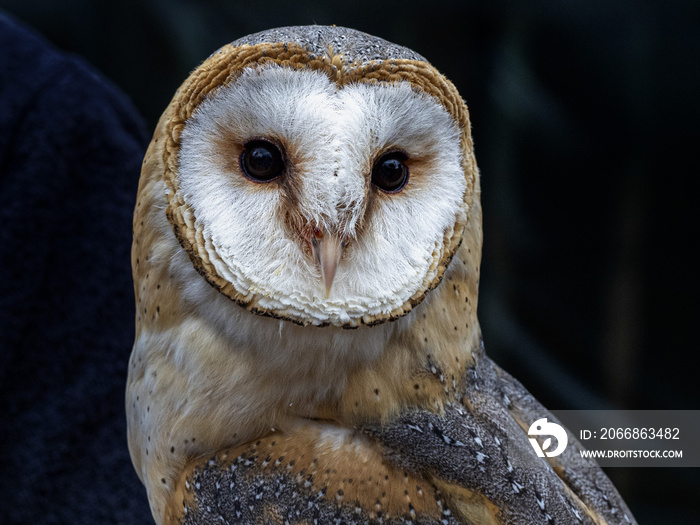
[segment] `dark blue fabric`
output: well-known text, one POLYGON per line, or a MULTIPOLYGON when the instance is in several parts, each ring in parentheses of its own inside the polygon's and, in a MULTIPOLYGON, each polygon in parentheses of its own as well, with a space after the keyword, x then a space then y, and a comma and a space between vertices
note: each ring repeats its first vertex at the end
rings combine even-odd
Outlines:
POLYGON ((106 523, 151 523, 145 492, 130 464, 125 435, 124 394, 128 359, 133 341, 134 311, 130 265, 131 219, 141 162, 148 140, 142 120, 125 96, 80 59, 58 51, 12 19, 0 14, 0 524, 106 523))

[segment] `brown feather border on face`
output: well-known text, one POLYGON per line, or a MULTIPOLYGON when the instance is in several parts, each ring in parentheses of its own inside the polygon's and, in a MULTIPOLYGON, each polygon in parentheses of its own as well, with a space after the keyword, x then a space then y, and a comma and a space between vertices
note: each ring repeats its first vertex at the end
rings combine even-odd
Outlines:
MULTIPOLYGON (((467 183, 464 195, 464 222, 458 220, 452 229, 446 231, 442 247, 434 252, 431 269, 438 268, 431 281, 427 275, 418 291, 399 308, 385 314, 355 318, 341 327, 355 328, 361 325, 374 325, 400 318, 408 313, 425 298, 426 294, 439 284, 459 246, 465 229, 469 224, 473 200, 478 198, 478 172, 473 150, 468 110, 454 85, 427 62, 402 58, 362 62, 341 54, 335 54, 330 46, 324 55, 312 53, 301 45, 289 43, 258 43, 253 45, 225 46, 211 56, 193 72, 178 90, 166 111, 172 115, 167 124, 163 152, 164 178, 168 188, 166 214, 178 240, 189 256, 196 270, 217 290, 241 306, 256 314, 283 319, 302 326, 309 322, 284 312, 260 307, 255 294, 242 295, 234 286, 219 275, 210 260, 202 231, 196 227, 194 211, 187 203, 179 190, 178 173, 178 159, 181 133, 186 122, 209 93, 234 81, 245 68, 271 64, 292 69, 309 69, 321 71, 340 87, 351 82, 382 83, 409 82, 413 88, 434 97, 458 123, 461 132, 462 164, 467 183)), ((473 219, 480 222, 479 215, 473 219)))

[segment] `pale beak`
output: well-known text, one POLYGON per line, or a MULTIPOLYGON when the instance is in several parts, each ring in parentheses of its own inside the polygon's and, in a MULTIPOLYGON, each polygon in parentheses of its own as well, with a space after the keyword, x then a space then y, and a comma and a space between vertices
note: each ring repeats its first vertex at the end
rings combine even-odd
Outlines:
POLYGON ((329 297, 338 266, 346 243, 338 237, 333 235, 324 235, 322 236, 315 236, 311 238, 310 242, 313 254, 320 267, 323 282, 325 291, 325 298, 329 297))

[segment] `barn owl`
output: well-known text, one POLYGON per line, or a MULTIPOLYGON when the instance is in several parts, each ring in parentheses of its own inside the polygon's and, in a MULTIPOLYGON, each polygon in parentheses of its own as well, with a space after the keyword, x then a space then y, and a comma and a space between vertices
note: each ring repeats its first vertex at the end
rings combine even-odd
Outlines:
POLYGON ((245 37, 213 53, 179 88, 160 120, 144 161, 135 211, 132 259, 137 310, 135 343, 130 361, 126 398, 129 449, 136 470, 146 488, 156 523, 253 523, 634 523, 634 518, 603 471, 578 458, 579 445, 569 433, 567 450, 555 457, 534 454, 527 432, 532 423, 551 416, 523 387, 486 357, 476 314, 482 238, 479 180, 467 107, 453 85, 417 52, 347 28, 311 26, 275 29, 245 37))

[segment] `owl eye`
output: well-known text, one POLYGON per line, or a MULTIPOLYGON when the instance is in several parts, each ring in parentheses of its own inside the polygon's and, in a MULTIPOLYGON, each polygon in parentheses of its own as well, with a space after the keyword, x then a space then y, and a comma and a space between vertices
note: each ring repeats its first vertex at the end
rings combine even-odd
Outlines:
POLYGON ((280 149, 274 144, 265 140, 254 140, 245 144, 245 148, 240 157, 240 161, 241 167, 246 176, 257 182, 267 182, 272 180, 284 173, 285 165, 280 149))
POLYGON ((407 155, 402 152, 393 151, 382 155, 374 164, 372 171, 372 183, 381 190, 387 193, 395 193, 400 191, 407 183, 409 176, 408 166, 406 164, 407 155))

